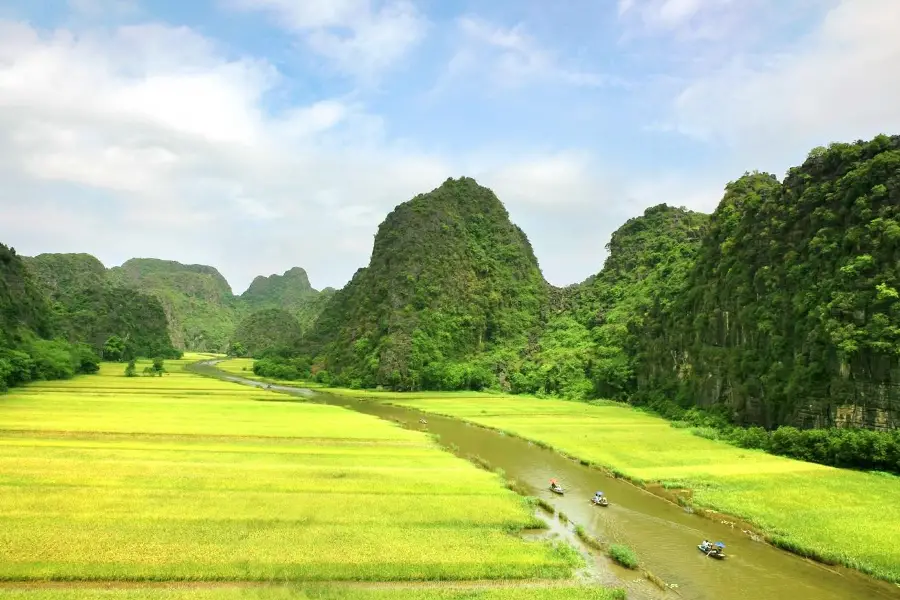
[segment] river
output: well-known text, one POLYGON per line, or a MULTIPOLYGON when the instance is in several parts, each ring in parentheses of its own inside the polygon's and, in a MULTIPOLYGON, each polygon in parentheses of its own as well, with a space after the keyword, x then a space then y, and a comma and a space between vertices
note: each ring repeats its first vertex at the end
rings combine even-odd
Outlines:
MULTIPOLYGON (((543 498, 599 539, 627 545, 634 549, 643 567, 664 581, 677 586, 663 595, 692 600, 732 600, 787 599, 791 600, 900 599, 900 586, 879 581, 845 568, 825 566, 751 539, 735 527, 696 515, 647 491, 524 440, 457 420, 373 401, 366 401, 304 389, 272 385, 273 390, 343 407, 439 435, 441 444, 461 456, 475 455, 527 487, 532 495, 543 498), (707 557, 695 547, 703 539, 725 542, 727 558, 722 562, 707 557), (595 507, 588 501, 596 490, 602 490, 611 502, 609 507, 595 507), (550 492, 547 486, 550 478, 556 478, 567 491, 563 497, 550 492)), ((640 574, 608 566, 608 574, 620 578, 618 584, 628 588, 629 597, 658 597, 663 594, 648 584, 635 582, 640 574)), ((191 366, 191 370, 242 384, 260 387, 266 384, 229 374, 214 367, 215 360, 191 366)))

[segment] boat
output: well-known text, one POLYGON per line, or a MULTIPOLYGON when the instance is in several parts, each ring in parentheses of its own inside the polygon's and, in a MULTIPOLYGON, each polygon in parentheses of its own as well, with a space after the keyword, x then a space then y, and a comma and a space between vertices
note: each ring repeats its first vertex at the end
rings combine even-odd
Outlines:
POLYGON ((709 557, 715 558, 720 560, 725 558, 724 550, 725 546, 723 542, 718 542, 704 550, 703 544, 698 544, 698 549, 709 557))
POLYGON ((549 489, 553 492, 562 495, 564 494, 564 490, 557 484, 555 480, 551 480, 549 489))
POLYGON ((604 506, 604 507, 609 505, 608 499, 604 496, 602 491, 599 491, 595 493, 595 496, 591 500, 592 504, 600 506, 604 506))

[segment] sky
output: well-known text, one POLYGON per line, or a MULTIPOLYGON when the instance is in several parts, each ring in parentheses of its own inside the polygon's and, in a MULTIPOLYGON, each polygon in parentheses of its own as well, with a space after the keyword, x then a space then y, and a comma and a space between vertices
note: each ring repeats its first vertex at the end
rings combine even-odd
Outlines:
POLYGON ((111 267, 133 257, 151 257, 216 266, 239 294, 254 277, 305 267, 315 288, 340 287, 369 260, 376 227, 394 206, 437 187, 449 177, 471 176, 492 189, 530 239, 547 281, 559 286, 579 282, 601 269, 611 233, 628 219, 661 202, 712 213, 727 183, 756 168, 782 176, 815 146, 900 133, 900 1, 891 0, 109 0, 0 0, 0 240, 26 256, 47 252, 88 252, 111 267))

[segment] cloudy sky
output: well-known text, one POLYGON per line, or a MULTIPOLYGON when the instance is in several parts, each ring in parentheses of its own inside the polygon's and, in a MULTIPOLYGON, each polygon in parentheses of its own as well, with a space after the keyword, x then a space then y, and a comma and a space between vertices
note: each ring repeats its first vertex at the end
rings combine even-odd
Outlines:
POLYGON ((529 236, 548 281, 559 286, 579 281, 599 270, 611 231, 649 206, 663 202, 711 212, 727 182, 754 168, 782 175, 814 146, 900 131, 900 0, 132 0, 1 0, 0 5, 0 240, 29 255, 44 252, 90 252, 112 267, 135 255, 215 265, 240 293, 254 276, 304 266, 315 287, 342 286, 368 259, 376 226, 394 205, 437 186, 449 176, 471 175, 494 190, 529 236))

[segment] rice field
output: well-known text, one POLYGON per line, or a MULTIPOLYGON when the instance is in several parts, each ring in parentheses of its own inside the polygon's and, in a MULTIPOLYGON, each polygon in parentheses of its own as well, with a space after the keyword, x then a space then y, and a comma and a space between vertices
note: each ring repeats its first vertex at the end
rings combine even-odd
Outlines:
MULTIPOLYGON (((571 547, 521 539, 519 531, 542 524, 523 499, 503 487, 498 477, 440 449, 427 435, 333 406, 284 401, 285 396, 191 374, 182 367, 198 358, 187 355, 183 361, 166 361, 169 373, 161 377, 123 377, 124 364, 103 364, 99 375, 31 385, 0 397, 0 583, 0 595, 12 598, 123 598, 280 597, 281 589, 243 585, 207 591, 202 582, 401 582, 491 580, 504 584, 521 580, 568 580, 582 560, 571 547), (9 587, 10 582, 196 582, 176 589, 113 587, 9 587)), ((391 598, 507 598, 507 590, 433 590, 390 590, 391 598)), ((614 598, 603 589, 553 586, 552 591, 530 587, 515 591, 516 598, 614 598)), ((336 597, 324 587, 308 597, 382 598, 388 591, 346 588, 336 597)))
POLYGON ((693 490, 692 504, 744 519, 766 533, 775 544, 799 553, 855 568, 889 581, 900 582, 900 477, 833 468, 739 448, 693 435, 688 430, 672 428, 667 421, 611 402, 593 404, 527 397, 464 393, 428 393, 410 394, 348 390, 328 390, 341 394, 370 398, 466 420, 537 441, 640 482, 662 482, 668 487, 681 487, 693 490))
POLYGON ((13 600, 83 600, 88 598, 103 600, 238 600, 360 600, 624 600, 625 594, 620 590, 610 590, 595 586, 482 588, 450 585, 439 587, 424 587, 377 589, 356 589, 343 586, 274 586, 260 587, 218 587, 211 589, 196 588, 148 589, 127 589, 90 587, 79 589, 8 589, 3 591, 3 597, 13 600))

